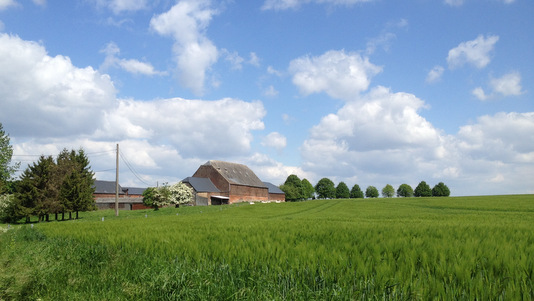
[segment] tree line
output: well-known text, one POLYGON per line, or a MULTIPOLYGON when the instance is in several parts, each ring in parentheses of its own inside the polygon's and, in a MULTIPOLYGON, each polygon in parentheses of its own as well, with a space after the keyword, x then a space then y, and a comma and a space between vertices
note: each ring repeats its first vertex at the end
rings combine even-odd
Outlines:
POLYGON ((50 221, 50 215, 54 215, 56 220, 60 219, 57 215, 61 214, 61 219, 65 220, 65 213, 71 220, 73 212, 78 219, 78 212, 97 209, 93 197, 94 189, 94 174, 91 169, 89 160, 83 149, 77 151, 64 149, 55 157, 41 155, 37 161, 31 164, 23 171, 18 180, 13 179, 13 175, 20 164, 12 164, 11 160, 13 152, 9 137, 4 131, 0 122, 0 222, 16 222, 22 219, 29 223, 31 216, 37 216, 39 221, 50 221))
MULTIPOLYGON (((327 178, 321 178, 314 187, 306 178, 300 180, 298 176, 291 174, 279 188, 286 194, 286 201, 298 201, 316 198, 323 199, 358 198, 375 198, 379 197, 379 190, 374 186, 368 186, 364 193, 358 184, 354 184, 350 190, 345 182, 340 182, 336 187, 333 181, 327 178)), ((450 196, 450 189, 441 181, 432 188, 424 181, 421 181, 414 190, 409 184, 401 184, 396 191, 392 185, 387 184, 381 191, 383 197, 394 197, 396 192, 397 197, 445 197, 450 196)))

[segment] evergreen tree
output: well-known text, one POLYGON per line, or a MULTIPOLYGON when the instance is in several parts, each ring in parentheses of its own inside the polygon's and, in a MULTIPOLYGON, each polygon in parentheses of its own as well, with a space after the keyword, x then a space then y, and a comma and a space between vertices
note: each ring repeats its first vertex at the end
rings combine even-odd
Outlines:
POLYGON ((347 185, 343 182, 340 182, 336 188, 336 198, 338 199, 349 198, 350 196, 350 192, 347 185))
POLYGON ((358 184, 355 184, 352 188, 350 192, 350 198, 364 198, 364 196, 363 192, 358 184))

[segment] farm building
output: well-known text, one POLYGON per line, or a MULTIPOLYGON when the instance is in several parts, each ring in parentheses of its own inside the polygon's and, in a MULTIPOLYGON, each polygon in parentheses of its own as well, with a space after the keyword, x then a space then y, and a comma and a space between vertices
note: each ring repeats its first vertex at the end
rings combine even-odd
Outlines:
POLYGON ((193 176, 185 179, 181 181, 194 189, 195 205, 215 205, 230 204, 240 202, 256 202, 285 201, 285 194, 273 184, 262 182, 251 169, 242 164, 211 160, 200 166, 193 176))
MULTIPOLYGON (((107 181, 95 180, 93 187, 95 188, 93 196, 98 209, 115 209, 116 181, 107 181)), ((119 186, 119 196, 118 201, 120 210, 130 210, 147 209, 148 207, 144 206, 142 200, 142 194, 146 188, 126 187, 119 186)))

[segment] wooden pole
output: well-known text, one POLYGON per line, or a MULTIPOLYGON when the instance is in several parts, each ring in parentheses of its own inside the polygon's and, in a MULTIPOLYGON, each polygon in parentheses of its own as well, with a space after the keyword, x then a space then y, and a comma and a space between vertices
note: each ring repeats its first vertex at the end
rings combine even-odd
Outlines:
POLYGON ((119 216, 119 206, 118 202, 119 192, 119 144, 117 144, 116 151, 116 184, 115 206, 115 212, 116 216, 119 216))

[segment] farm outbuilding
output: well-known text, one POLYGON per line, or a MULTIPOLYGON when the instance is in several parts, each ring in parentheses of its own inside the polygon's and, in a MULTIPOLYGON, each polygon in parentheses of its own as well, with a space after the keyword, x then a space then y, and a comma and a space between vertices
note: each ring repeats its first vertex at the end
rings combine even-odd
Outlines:
POLYGON ((285 195, 282 191, 272 184, 262 182, 250 168, 242 164, 212 160, 200 166, 193 176, 182 181, 194 189, 195 201, 197 205, 214 205, 229 204, 241 202, 256 202, 285 201, 285 195))
MULTIPOLYGON (((98 209, 115 209, 116 181, 109 181, 95 180, 93 187, 95 190, 93 196, 98 209)), ((120 210, 132 210, 147 209, 148 207, 144 206, 142 202, 143 198, 142 194, 146 188, 128 187, 123 187, 119 184, 119 196, 118 201, 120 210)))

